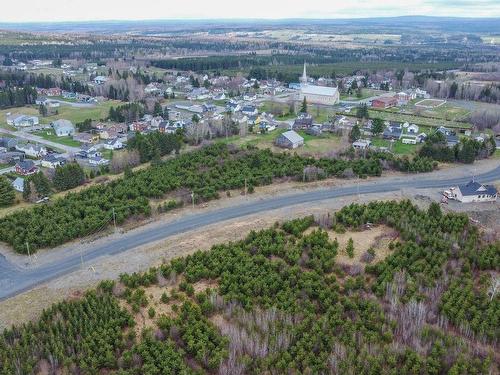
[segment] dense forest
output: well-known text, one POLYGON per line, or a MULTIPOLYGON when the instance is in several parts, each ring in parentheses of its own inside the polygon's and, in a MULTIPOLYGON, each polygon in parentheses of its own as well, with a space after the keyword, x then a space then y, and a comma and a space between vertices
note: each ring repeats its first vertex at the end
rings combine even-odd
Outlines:
POLYGON ((89 374, 106 373, 125 375, 182 374, 451 374, 492 374, 498 372, 499 361, 497 347, 499 334, 500 296, 490 288, 495 282, 493 275, 499 271, 500 243, 487 243, 465 214, 445 213, 434 203, 425 211, 407 201, 397 202, 375 202, 365 205, 353 204, 332 215, 296 219, 258 232, 253 231, 241 241, 217 245, 184 258, 178 258, 142 273, 122 274, 119 281, 105 281, 79 299, 55 305, 43 313, 39 320, 6 330, 0 337, 0 375, 64 372, 89 374), (389 254, 374 264, 374 249, 368 249, 355 264, 345 265, 337 257, 350 250, 341 248, 335 236, 345 232, 365 231, 377 225, 387 225, 398 234, 388 245, 389 254))

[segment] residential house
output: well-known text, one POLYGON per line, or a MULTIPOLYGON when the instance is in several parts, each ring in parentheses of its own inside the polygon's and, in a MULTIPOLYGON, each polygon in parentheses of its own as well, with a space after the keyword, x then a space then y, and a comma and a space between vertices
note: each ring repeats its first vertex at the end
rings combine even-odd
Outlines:
POLYGON ((387 126, 383 133, 383 137, 384 139, 393 140, 397 140, 401 139, 402 133, 402 129, 401 127, 393 126, 387 126))
POLYGON ((31 143, 19 143, 15 146, 15 150, 23 152, 28 156, 35 158, 40 158, 46 155, 47 153, 47 149, 43 146, 37 144, 31 143))
POLYGON ((408 94, 405 92, 398 92, 395 97, 397 98, 397 104, 398 106, 407 105, 411 99, 409 94, 408 94))
POLYGON ((90 134, 91 133, 81 132, 83 133, 78 133, 73 135, 73 140, 77 141, 84 144, 90 144, 94 143, 98 141, 99 137, 98 135, 90 134))
POLYGON ((248 124, 251 125, 259 125, 261 121, 261 117, 258 115, 252 115, 248 116, 248 124))
POLYGON ((17 177, 12 183, 13 188, 17 191, 21 193, 24 191, 24 179, 20 177, 17 177))
POLYGON ((28 127, 35 126, 39 125, 39 118, 36 116, 25 115, 19 114, 11 114, 13 115, 8 115, 6 120, 8 125, 16 127, 28 127))
POLYGON ((235 112, 237 112, 241 110, 241 107, 239 103, 232 101, 231 101, 227 104, 226 108, 230 111, 234 113, 235 112))
POLYGON ((302 114, 294 120, 293 129, 306 129, 310 128, 313 124, 313 117, 307 114, 302 114))
POLYGON ((135 132, 140 132, 142 133, 148 130, 149 126, 146 122, 142 121, 136 121, 132 123, 129 126, 130 131, 135 132))
POLYGON ((455 199, 459 201, 464 203, 481 202, 492 202, 496 201, 498 194, 497 189, 492 185, 483 185, 476 181, 473 180, 468 183, 464 185, 459 185, 455 188, 451 188, 450 191, 445 192, 445 194, 448 198, 455 199))
POLYGON ((404 144, 410 144, 415 145, 420 142, 417 136, 412 134, 405 134, 401 136, 401 142, 404 144))
POLYGON ((430 94, 426 93, 428 92, 419 88, 418 88, 414 91, 417 98, 428 99, 430 98, 430 94))
POLYGON ((251 105, 246 105, 241 109, 241 113, 242 113, 245 115, 249 116, 253 115, 257 115, 258 113, 258 111, 256 107, 251 105))
POLYGON ((51 123, 51 125, 57 137, 69 136, 73 136, 75 133, 75 126, 68 120, 63 119, 59 119, 51 123))
POLYGON ((384 109, 396 106, 398 103, 398 99, 395 97, 381 97, 374 99, 372 102, 372 107, 377 108, 384 109))
POLYGON ((451 148, 458 144, 460 141, 458 137, 454 134, 451 134, 446 136, 446 140, 447 146, 451 148))
POLYGON ((292 130, 283 133, 279 136, 276 138, 275 142, 277 146, 285 148, 294 149, 300 147, 304 145, 304 138, 299 135, 299 134, 292 130))
POLYGON ((411 134, 415 134, 419 132, 419 127, 417 125, 413 124, 410 125, 406 128, 407 132, 411 134))
POLYGON ((156 116, 151 119, 150 124, 152 128, 158 129, 159 125, 165 120, 160 116, 156 116))
POLYGON ((15 138, 5 137, 1 137, 0 140, 0 145, 1 147, 5 147, 7 151, 14 149, 17 143, 17 139, 15 138))
POLYGON ((38 168, 34 163, 32 160, 26 160, 16 163, 15 168, 17 174, 25 176, 34 174, 38 172, 38 168))
POLYGON ((360 139, 352 143, 352 147, 356 149, 363 150, 367 149, 370 147, 371 143, 371 141, 366 139, 360 139))
POLYGON ((93 81, 96 85, 101 85, 105 84, 108 80, 108 78, 104 76, 100 75, 98 76, 96 76, 93 81))
POLYGON ((13 151, 15 152, 8 152, 0 153, 0 164, 13 164, 16 162, 24 160, 25 154, 22 152, 17 152, 13 151))
POLYGON ((104 144, 104 148, 108 150, 118 150, 123 148, 123 143, 118 139, 109 139, 111 140, 107 140, 104 144))
POLYGON ((99 156, 95 156, 97 157, 90 157, 89 160, 89 164, 95 166, 101 166, 108 165, 110 161, 99 156))
POLYGON ((63 165, 66 163, 66 159, 56 154, 48 154, 42 158, 41 165, 46 168, 55 169, 55 168, 63 165))
POLYGON ((322 126, 318 124, 317 124, 310 127, 306 130, 307 135, 318 136, 322 135, 322 126))

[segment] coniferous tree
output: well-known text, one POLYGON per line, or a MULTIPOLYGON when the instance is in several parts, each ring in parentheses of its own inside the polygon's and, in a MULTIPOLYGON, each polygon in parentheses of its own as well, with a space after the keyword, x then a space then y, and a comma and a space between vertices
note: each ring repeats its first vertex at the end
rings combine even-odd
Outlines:
POLYGON ((15 192, 13 187, 9 181, 4 176, 0 176, 0 206, 7 206, 11 205, 14 201, 15 197, 15 192))

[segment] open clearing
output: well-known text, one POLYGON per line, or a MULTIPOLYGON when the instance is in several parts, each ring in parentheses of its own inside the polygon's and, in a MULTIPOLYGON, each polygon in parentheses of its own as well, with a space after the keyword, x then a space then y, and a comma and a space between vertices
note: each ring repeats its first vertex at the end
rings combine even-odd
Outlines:
POLYGON ((431 108, 435 108, 444 105, 446 102, 446 100, 434 99, 424 99, 420 101, 414 104, 418 107, 431 108))

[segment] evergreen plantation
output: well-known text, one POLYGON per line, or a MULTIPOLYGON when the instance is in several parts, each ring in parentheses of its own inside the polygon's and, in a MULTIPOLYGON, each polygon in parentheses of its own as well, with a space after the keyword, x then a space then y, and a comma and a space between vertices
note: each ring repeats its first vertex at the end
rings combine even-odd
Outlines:
POLYGON ((328 221, 305 217, 250 234, 242 241, 218 245, 138 274, 123 274, 117 282, 107 280, 78 300, 59 303, 43 313, 39 320, 6 330, 0 337, 0 375, 37 373, 42 369, 49 372, 92 374, 104 373, 125 375, 182 374, 448 374, 492 374, 498 371, 498 356, 495 352, 499 337, 500 295, 487 295, 492 273, 499 271, 500 243, 485 243, 478 229, 463 214, 444 214, 435 203, 427 210, 418 209, 408 201, 396 202, 375 202, 365 205, 353 204, 330 216, 328 221), (393 250, 384 260, 353 273, 336 263, 340 245, 327 234, 332 230, 337 232, 366 230, 366 223, 389 226, 400 234, 390 245, 393 250), (154 302, 148 291, 153 287, 163 291, 160 301, 154 302), (146 328, 141 328, 147 314, 152 323, 146 328), (158 304, 168 306, 167 313, 156 313, 162 308, 158 304))

